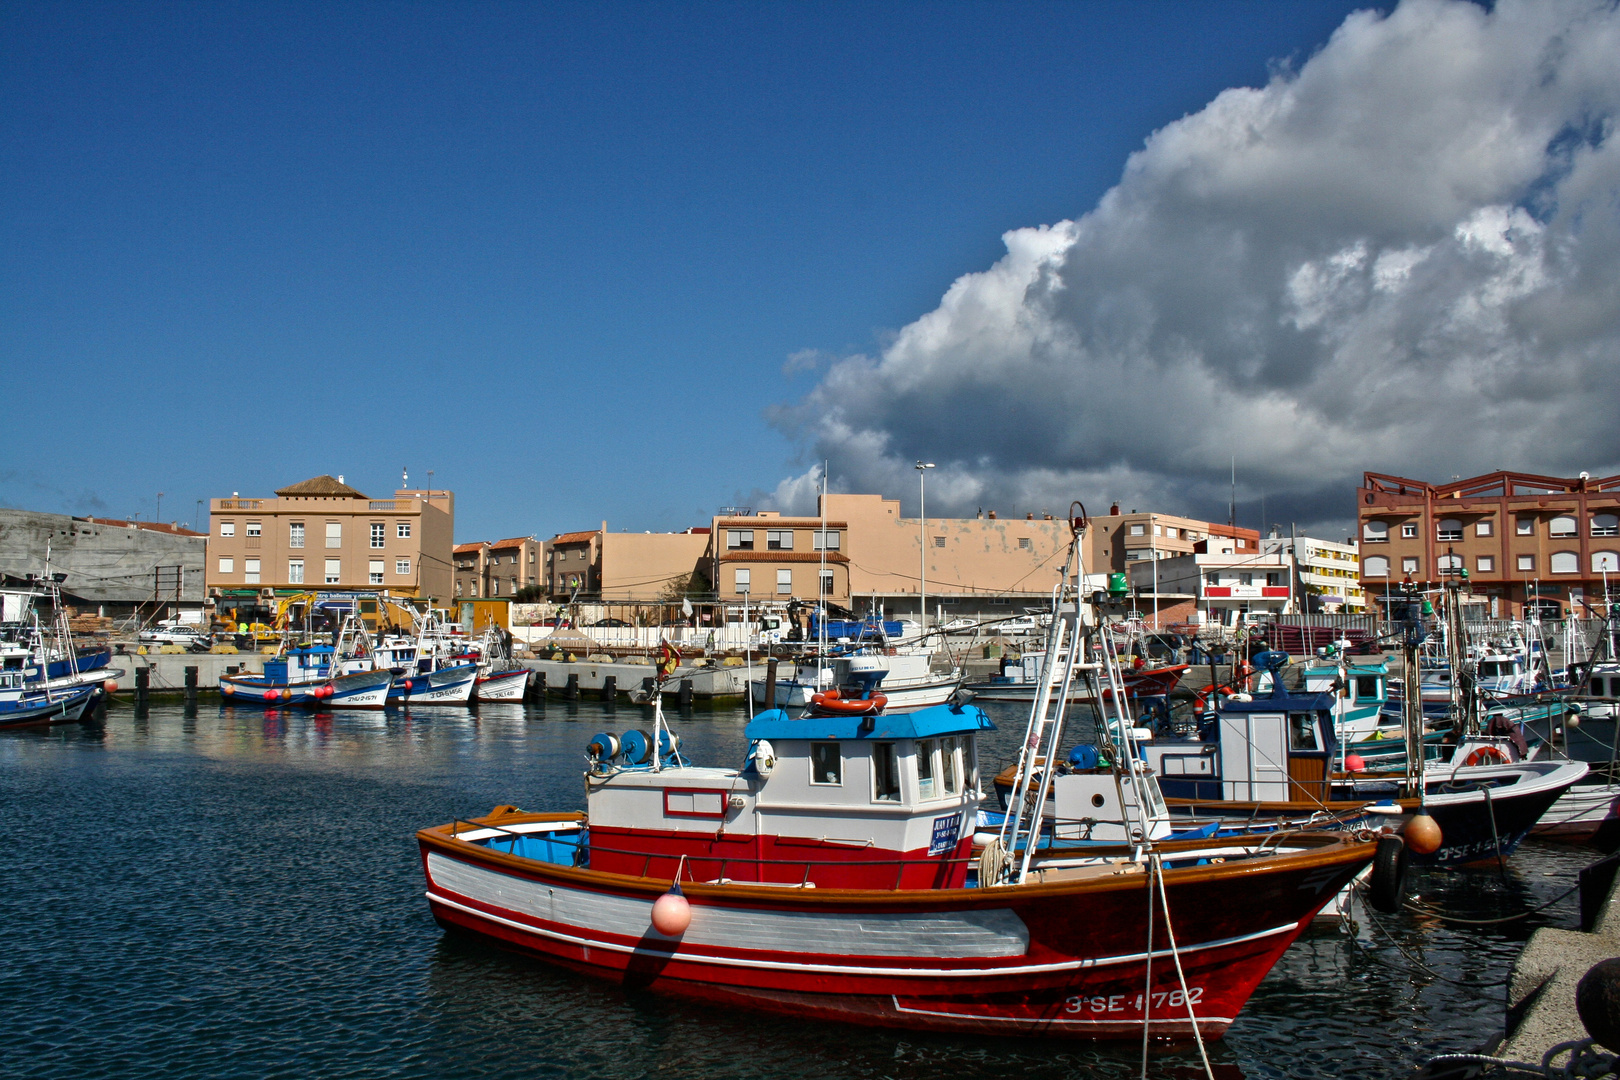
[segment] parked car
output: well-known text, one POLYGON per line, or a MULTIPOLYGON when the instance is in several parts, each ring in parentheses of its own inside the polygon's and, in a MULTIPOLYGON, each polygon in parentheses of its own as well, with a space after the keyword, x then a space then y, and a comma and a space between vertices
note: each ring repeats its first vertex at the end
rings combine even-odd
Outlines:
POLYGON ((140 632, 137 639, 142 643, 153 644, 173 644, 186 646, 190 651, 205 651, 212 646, 212 638, 189 625, 168 623, 161 623, 140 632))
POLYGON ((977 620, 964 617, 958 617, 941 624, 938 629, 948 634, 967 633, 977 630, 980 626, 977 620))
POLYGON ((554 617, 548 619, 542 620, 534 624, 536 626, 558 628, 572 628, 572 624, 571 620, 565 617, 554 617))
POLYGON ((614 618, 603 618, 589 625, 593 627, 611 628, 618 627, 628 627, 632 625, 625 620, 614 618))
POLYGON ((1028 616, 1021 616, 1013 618, 988 622, 985 628, 989 631, 1005 636, 1028 635, 1036 634, 1041 629, 1035 618, 1028 616))

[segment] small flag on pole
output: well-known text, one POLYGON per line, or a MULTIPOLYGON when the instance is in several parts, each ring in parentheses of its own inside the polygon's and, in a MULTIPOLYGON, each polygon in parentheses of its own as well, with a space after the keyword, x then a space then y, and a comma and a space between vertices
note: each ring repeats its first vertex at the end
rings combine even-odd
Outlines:
POLYGON ((680 652, 665 639, 661 644, 661 655, 658 667, 658 680, 661 684, 673 676, 679 664, 681 657, 680 652))

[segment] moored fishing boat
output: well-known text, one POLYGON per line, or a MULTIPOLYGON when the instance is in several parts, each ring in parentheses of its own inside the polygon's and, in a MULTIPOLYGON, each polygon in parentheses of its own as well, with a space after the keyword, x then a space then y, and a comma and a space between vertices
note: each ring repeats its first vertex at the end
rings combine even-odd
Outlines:
POLYGON ((345 672, 342 660, 330 645, 314 644, 286 649, 283 653, 265 661, 262 672, 221 676, 219 690, 227 702, 256 705, 313 707, 337 709, 380 709, 384 707, 394 675, 386 669, 375 669, 367 664, 345 672))

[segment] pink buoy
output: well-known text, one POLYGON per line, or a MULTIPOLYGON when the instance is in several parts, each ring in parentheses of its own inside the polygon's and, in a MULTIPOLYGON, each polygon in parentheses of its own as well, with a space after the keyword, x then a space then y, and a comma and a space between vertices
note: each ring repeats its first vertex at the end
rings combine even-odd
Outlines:
POLYGON ((1350 754, 1345 757, 1344 762, 1345 769, 1350 772, 1361 772, 1366 770, 1366 764, 1363 758, 1356 754, 1350 754))
POLYGON ((264 700, 273 702, 279 698, 279 691, 275 689, 270 689, 264 692, 264 700))
POLYGON ((654 929, 664 936, 677 937, 684 933, 691 923, 691 906, 682 893, 678 881, 674 881, 669 891, 659 897, 655 902, 652 909, 651 920, 654 929))
POLYGON ((116 692, 118 688, 117 680, 109 679, 103 682, 103 687, 106 692, 110 694, 116 692))

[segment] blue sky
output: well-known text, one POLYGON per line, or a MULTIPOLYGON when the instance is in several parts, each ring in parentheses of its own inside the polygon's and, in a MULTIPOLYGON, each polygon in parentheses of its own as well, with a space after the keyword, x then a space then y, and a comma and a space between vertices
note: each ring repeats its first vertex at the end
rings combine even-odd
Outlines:
MULTIPOLYGON (((458 493, 458 540, 565 531, 607 520, 613 529, 676 529, 705 521, 720 505, 779 499, 827 448, 772 410, 862 389, 826 381, 831 358, 876 354, 937 305, 953 281, 1003 258, 1002 233, 1086 215, 1155 130, 1202 109, 1227 87, 1264 87, 1278 64, 1306 65, 1354 4, 1150 4, 10 4, 0 11, 0 343, 18 432, 0 468, 0 503, 43 510, 150 517, 162 490, 164 519, 191 520, 198 498, 259 493, 321 473, 341 474, 368 493, 392 489, 402 469, 458 493)), ((960 413, 932 416, 927 435, 947 460, 960 432, 1018 420, 960 413)))

